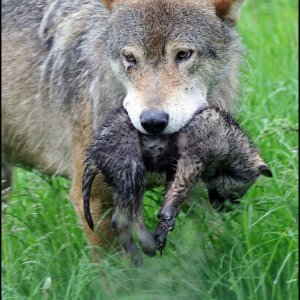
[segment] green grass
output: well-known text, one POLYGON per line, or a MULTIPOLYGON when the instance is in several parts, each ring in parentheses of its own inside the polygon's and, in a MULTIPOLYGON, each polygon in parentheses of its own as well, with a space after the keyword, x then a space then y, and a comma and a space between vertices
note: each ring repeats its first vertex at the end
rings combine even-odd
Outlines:
MULTIPOLYGON (((241 84, 240 118, 244 127, 259 147, 266 162, 270 164, 274 178, 260 178, 244 197, 241 206, 229 213, 217 213, 210 208, 205 191, 200 188, 194 190, 184 211, 179 217, 175 231, 170 234, 167 246, 162 257, 146 258, 144 267, 134 269, 120 252, 104 250, 105 257, 98 265, 91 261, 88 249, 71 203, 68 199, 70 182, 61 178, 49 178, 19 169, 15 169, 15 187, 12 197, 3 213, 2 258, 2 294, 5 299, 143 299, 175 299, 234 300, 255 299, 259 300, 280 299, 296 299, 298 294, 298 228, 298 34, 297 30, 298 6, 296 1, 279 0, 275 1, 247 1, 238 26, 248 51, 247 58, 248 64, 244 66, 241 84), (48 276, 52 282, 48 290, 43 287, 48 276), (106 273, 106 280, 99 274, 106 273), (112 288, 108 291, 106 281, 112 288)), ((146 222, 152 229, 155 225, 162 191, 157 190, 146 193, 146 222)))

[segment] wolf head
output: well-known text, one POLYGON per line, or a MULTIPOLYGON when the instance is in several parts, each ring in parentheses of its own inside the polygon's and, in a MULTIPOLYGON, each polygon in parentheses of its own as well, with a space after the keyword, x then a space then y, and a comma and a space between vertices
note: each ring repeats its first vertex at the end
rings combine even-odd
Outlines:
POLYGON ((104 2, 110 13, 108 29, 106 35, 106 47, 110 60, 112 68, 126 90, 126 95, 123 104, 128 113, 132 123, 141 133, 160 134, 170 134, 176 132, 189 122, 192 117, 212 104, 229 110, 231 104, 236 83, 235 76, 239 58, 240 46, 233 24, 237 18, 239 5, 243 1, 197 0, 135 0, 113 1, 105 0, 104 2))

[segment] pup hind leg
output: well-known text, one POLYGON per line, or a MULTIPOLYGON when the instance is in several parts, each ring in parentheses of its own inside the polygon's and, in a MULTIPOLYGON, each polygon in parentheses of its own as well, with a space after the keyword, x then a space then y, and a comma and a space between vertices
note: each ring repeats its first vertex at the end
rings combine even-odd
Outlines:
POLYGON ((149 256, 152 257, 156 255, 156 247, 154 238, 152 234, 147 228, 144 222, 143 215, 143 206, 141 201, 141 204, 136 213, 132 222, 136 233, 138 242, 144 253, 149 256))
POLYGON ((129 256, 134 265, 138 266, 143 264, 143 258, 140 251, 135 242, 132 236, 129 218, 125 215, 121 213, 117 208, 113 214, 111 224, 113 229, 116 233, 118 237, 118 241, 120 245, 124 248, 125 251, 129 256))
MULTIPOLYGON (((125 218, 130 224, 128 229, 129 231, 133 229, 136 233, 137 239, 144 253, 149 256, 154 256, 156 253, 155 243, 152 235, 145 226, 143 218, 143 196, 145 181, 145 167, 141 157, 136 153, 137 149, 133 149, 127 159, 122 158, 120 161, 115 160, 113 166, 110 167, 111 171, 115 176, 112 178, 112 185, 115 189, 116 193, 114 204, 115 210, 114 216, 115 214, 121 220, 125 218)), ((128 234, 127 237, 132 236, 128 234)), ((116 219, 117 223, 118 219, 116 219)))
POLYGON ((122 234, 120 241, 125 250, 128 249, 134 251, 131 253, 129 253, 131 257, 137 252, 135 247, 133 245, 132 233, 131 235, 132 229, 136 234, 137 240, 142 249, 145 254, 151 257, 155 255, 156 251, 154 239, 152 235, 145 225, 143 218, 143 202, 142 194, 143 188, 139 187, 141 192, 135 193, 135 197, 131 195, 125 199, 120 196, 116 196, 115 206, 115 210, 112 219, 112 225, 116 230, 118 234, 122 234))
POLYGON ((74 168, 72 184, 70 195, 71 200, 73 203, 86 237, 88 243, 91 247, 92 254, 95 261, 99 260, 101 256, 97 248, 102 247, 112 247, 116 239, 116 234, 112 231, 110 219, 112 215, 108 212, 112 209, 113 198, 112 200, 112 194, 108 187, 103 181, 102 176, 97 175, 93 183, 90 196, 90 209, 95 225, 94 231, 92 231, 87 223, 84 212, 83 204, 82 183, 82 179, 84 171, 85 148, 75 147, 74 160, 74 168))

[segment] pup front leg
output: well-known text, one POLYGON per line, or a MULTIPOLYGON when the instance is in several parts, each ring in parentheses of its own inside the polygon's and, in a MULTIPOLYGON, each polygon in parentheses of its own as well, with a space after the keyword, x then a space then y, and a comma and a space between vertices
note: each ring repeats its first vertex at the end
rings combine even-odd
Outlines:
POLYGON ((188 157, 181 157, 178 161, 177 168, 174 180, 171 185, 165 196, 165 200, 161 209, 158 216, 160 220, 155 230, 154 235, 155 240, 157 249, 161 251, 163 250, 166 244, 167 234, 168 232, 173 230, 175 225, 175 221, 178 214, 179 214, 180 208, 186 197, 189 190, 202 170, 203 165, 201 161, 197 158, 193 159, 188 157))
POLYGON ((173 228, 175 221, 176 216, 179 214, 180 208, 186 197, 190 189, 194 183, 196 179, 200 174, 203 165, 201 161, 197 158, 182 157, 178 161, 177 169, 175 175, 174 180, 171 185, 165 196, 164 202, 159 214, 160 219, 161 219, 167 224, 169 224, 168 228, 169 232, 173 228))

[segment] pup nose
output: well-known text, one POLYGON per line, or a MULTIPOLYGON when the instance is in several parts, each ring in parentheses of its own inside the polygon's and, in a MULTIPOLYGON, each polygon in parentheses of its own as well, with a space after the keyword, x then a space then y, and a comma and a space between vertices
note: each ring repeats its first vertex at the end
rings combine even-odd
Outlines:
POLYGON ((153 134, 158 134, 162 132, 166 127, 168 123, 169 118, 168 114, 164 113, 165 112, 154 110, 150 110, 142 113, 140 117, 140 121, 142 126, 148 133, 153 134))

